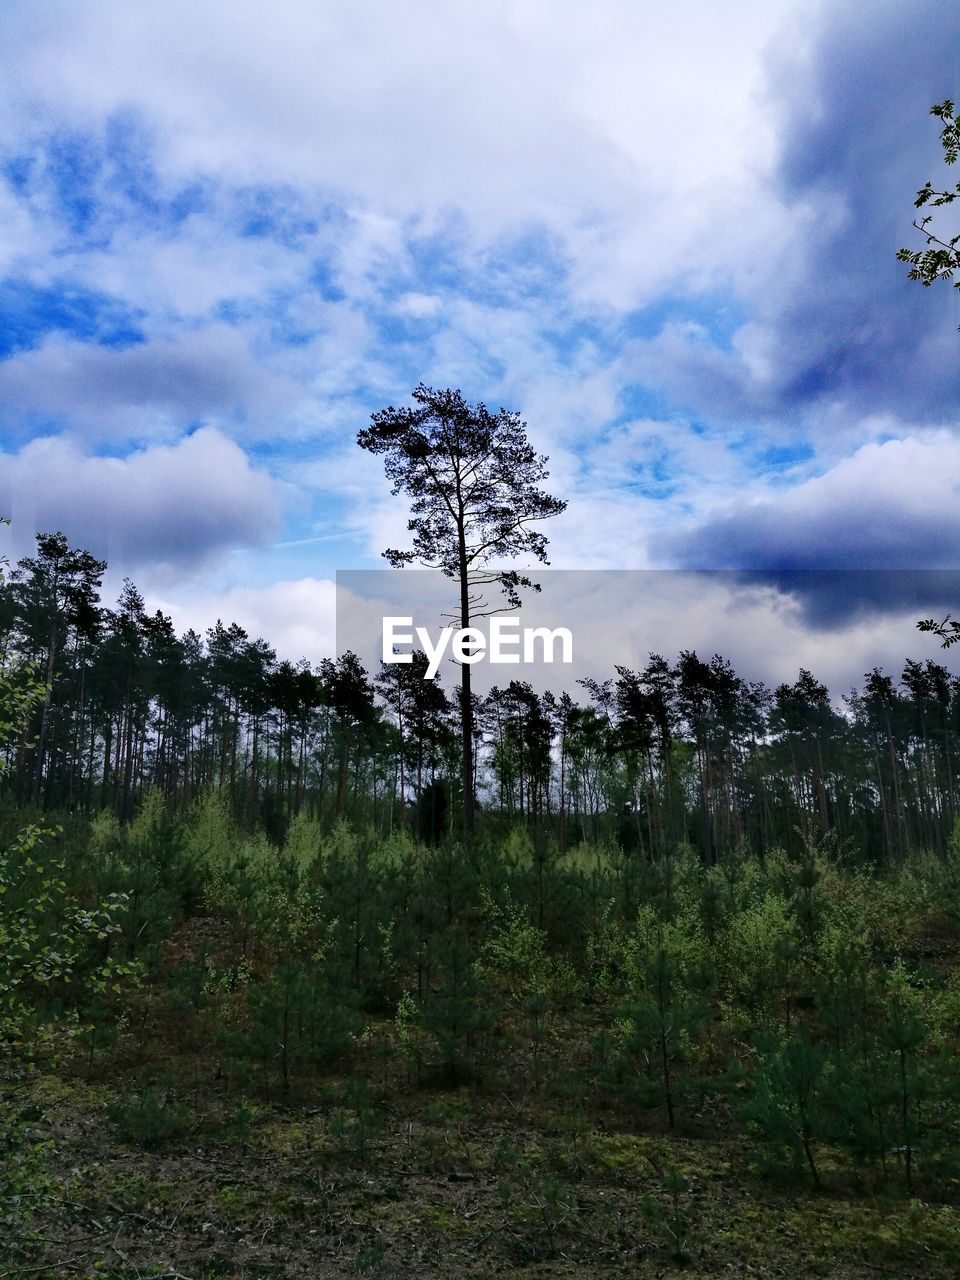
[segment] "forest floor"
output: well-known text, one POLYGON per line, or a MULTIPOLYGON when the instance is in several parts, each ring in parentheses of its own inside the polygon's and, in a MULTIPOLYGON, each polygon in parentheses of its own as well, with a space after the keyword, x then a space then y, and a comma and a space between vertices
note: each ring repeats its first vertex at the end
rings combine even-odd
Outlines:
MULTIPOLYGON (((176 1105, 177 1131, 161 1138, 155 1115, 150 1144, 118 1137, 117 1101, 130 1098, 137 1067, 131 1062, 127 1080, 70 1070, 35 1072, 3 1086, 3 1101, 21 1117, 20 1175, 7 1173, 6 1203, 0 1206, 0 1280, 106 1276, 114 1280, 259 1280, 263 1278, 407 1277, 416 1278, 671 1276, 836 1277, 840 1280, 954 1280, 960 1273, 960 1213, 950 1206, 878 1196, 823 1159, 824 1188, 758 1176, 742 1138, 704 1135, 695 1127, 656 1133, 647 1114, 642 1133, 615 1114, 589 1117, 532 1092, 515 1098, 498 1091, 392 1089, 373 1106, 342 1107, 344 1081, 332 1082, 328 1099, 295 1106, 226 1103, 198 1093, 176 1105)), ((155 1099, 161 1116, 169 1099, 155 1099)))

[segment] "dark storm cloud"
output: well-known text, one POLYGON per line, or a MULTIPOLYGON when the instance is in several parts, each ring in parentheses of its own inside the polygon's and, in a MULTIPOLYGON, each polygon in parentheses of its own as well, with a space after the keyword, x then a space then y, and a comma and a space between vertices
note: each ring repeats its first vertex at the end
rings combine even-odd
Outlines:
POLYGON ((924 436, 866 445, 825 473, 785 490, 770 490, 762 497, 747 495, 706 517, 694 527, 662 536, 661 549, 671 561, 688 568, 793 570, 808 569, 910 569, 960 567, 960 441, 944 429, 924 436))
POLYGON ((780 595, 792 598, 799 605, 801 621, 813 631, 842 631, 854 623, 910 613, 916 618, 931 617, 939 620, 947 615, 960 613, 960 570, 851 570, 771 571, 731 575, 739 585, 747 587, 773 587, 780 595))
POLYGON ((943 429, 917 438, 867 445, 829 471, 785 491, 735 502, 689 529, 662 537, 661 550, 667 559, 686 568, 742 569, 771 576, 778 589, 801 598, 813 624, 834 625, 865 613, 910 608, 932 613, 960 608, 960 440, 943 429))
POLYGON ((781 100, 785 117, 778 180, 786 204, 808 204, 811 214, 799 244, 797 262, 787 270, 764 323, 771 329, 768 357, 782 408, 838 398, 860 413, 896 412, 912 421, 956 419, 960 387, 960 357, 951 292, 946 288, 928 291, 906 279, 906 268, 894 260, 897 247, 922 242, 910 225, 915 191, 929 177, 938 183, 950 176, 940 159, 938 122, 928 115, 931 103, 957 93, 960 8, 933 0, 880 0, 867 6, 848 2, 827 13, 808 66, 785 76, 781 100))
MULTIPOLYGON (((930 0, 877 0, 868 6, 848 1, 824 8, 807 55, 781 47, 769 69, 771 114, 778 132, 778 157, 771 180, 791 227, 783 246, 758 242, 744 273, 751 317, 727 351, 671 328, 638 348, 635 359, 642 375, 705 414, 764 423, 788 432, 828 415, 831 425, 884 412, 914 423, 957 421, 960 402, 960 305, 947 285, 927 290, 910 280, 895 254, 902 245, 922 246, 922 237, 912 227, 915 191, 929 178, 937 185, 957 178, 942 164, 938 122, 928 114, 932 103, 960 93, 960 8, 930 0)), ((957 231, 960 220, 947 208, 934 224, 957 231)))
MULTIPOLYGON (((865 436, 876 439, 802 483, 760 485, 659 540, 658 552, 677 566, 782 570, 916 570, 960 567, 960 447, 954 434, 960 422, 960 312, 955 291, 945 285, 926 290, 910 280, 895 255, 899 245, 922 242, 910 225, 916 189, 929 178, 937 185, 956 181, 956 174, 942 164, 938 121, 928 114, 932 102, 960 94, 960 8, 925 0, 908 4, 884 0, 867 7, 846 2, 825 7, 806 56, 782 52, 773 72, 780 153, 775 178, 779 198, 798 221, 783 258, 760 268, 752 318, 727 352, 661 335, 659 352, 690 394, 711 402, 721 416, 764 422, 764 431, 793 436, 808 429, 836 457, 865 436)), ((827 615, 859 608, 857 591, 810 588, 827 615)), ((905 578, 893 578, 867 595, 913 606, 917 601, 905 578)), ((935 214, 936 225, 951 235, 960 223, 949 207, 935 214)))

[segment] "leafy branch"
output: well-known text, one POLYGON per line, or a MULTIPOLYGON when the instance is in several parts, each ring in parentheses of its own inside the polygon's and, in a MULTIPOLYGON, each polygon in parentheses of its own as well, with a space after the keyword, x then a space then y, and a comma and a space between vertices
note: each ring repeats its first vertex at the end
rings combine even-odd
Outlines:
MULTIPOLYGON (((960 288, 960 281, 952 279, 960 263, 960 233, 946 240, 929 228, 934 215, 928 214, 922 218, 913 220, 913 226, 925 236, 926 247, 919 250, 902 247, 897 254, 898 260, 910 264, 909 278, 920 282, 925 288, 939 280, 953 280, 953 287, 960 288)), ((960 125, 954 113, 954 104, 949 98, 931 108, 931 114, 943 122, 940 138, 946 165, 954 164, 960 151, 960 125)), ((914 202, 917 209, 925 206, 940 207, 952 203, 960 197, 960 182, 953 188, 938 190, 929 179, 918 191, 914 202)))

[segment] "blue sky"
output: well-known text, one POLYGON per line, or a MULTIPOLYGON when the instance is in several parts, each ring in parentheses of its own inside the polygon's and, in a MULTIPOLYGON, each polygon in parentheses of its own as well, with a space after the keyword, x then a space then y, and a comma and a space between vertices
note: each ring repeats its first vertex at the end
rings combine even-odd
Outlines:
MULTIPOLYGON (((569 508, 551 530, 552 564, 567 568, 954 568, 960 565, 960 317, 954 291, 913 286, 894 253, 911 241, 912 195, 925 179, 943 176, 931 102, 960 94, 960 12, 930 0, 808 3, 804 0, 680 0, 669 8, 620 0, 492 0, 482 5, 305 3, 62 3, 7 0, 0 56, 0 506, 15 517, 8 548, 23 555, 37 530, 55 528, 110 560, 112 587, 127 573, 183 627, 232 616, 294 657, 330 651, 334 571, 378 566, 380 549, 404 538, 405 512, 354 437, 374 410, 405 401, 419 380, 522 412, 569 508)), ((920 650, 902 624, 898 650, 920 650)))

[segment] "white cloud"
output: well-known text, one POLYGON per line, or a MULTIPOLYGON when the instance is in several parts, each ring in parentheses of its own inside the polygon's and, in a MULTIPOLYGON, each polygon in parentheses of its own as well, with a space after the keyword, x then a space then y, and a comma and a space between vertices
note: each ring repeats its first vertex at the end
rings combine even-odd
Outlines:
POLYGON ((66 120, 88 129, 116 110, 139 109, 157 132, 167 175, 220 174, 232 180, 290 182, 355 198, 382 222, 456 207, 484 239, 531 220, 552 226, 575 250, 578 280, 587 293, 619 298, 648 291, 676 272, 701 280, 735 259, 752 175, 771 153, 771 125, 757 105, 762 88, 761 50, 798 0, 745 0, 732 7, 691 0, 657 8, 616 0, 587 7, 573 0, 514 0, 478 6, 450 6, 439 0, 323 6, 290 0, 265 12, 254 6, 174 0, 162 6, 73 5, 63 0, 46 5, 41 24, 31 3, 8 7, 3 74, 8 105, 0 122, 14 136, 38 122, 66 120))
POLYGON ((214 420, 237 431, 260 435, 269 416, 295 403, 301 393, 297 386, 256 360, 240 332, 225 325, 213 325, 204 329, 122 348, 97 346, 62 337, 51 337, 38 349, 21 352, 0 362, 0 411, 7 422, 66 422, 80 427, 87 439, 124 441, 174 435, 200 420, 214 420))
POLYGON ((335 655, 335 627, 336 587, 332 581, 306 577, 298 580, 281 580, 264 587, 235 587, 226 591, 176 597, 147 593, 146 602, 149 610, 159 609, 171 616, 179 633, 191 628, 202 635, 220 619, 225 625, 236 622, 253 638, 265 638, 281 658, 295 662, 305 657, 312 665, 335 655))
POLYGON ((438 296, 413 291, 405 294, 396 301, 395 308, 398 313, 416 319, 432 318, 438 315, 442 309, 442 300, 438 296))
POLYGON ((155 578, 164 575, 176 582, 234 547, 262 544, 278 530, 278 486, 267 474, 254 468, 241 448, 214 428, 204 428, 172 445, 152 445, 119 458, 84 454, 76 444, 60 436, 35 439, 16 454, 0 455, 0 509, 12 515, 15 555, 30 554, 34 533, 62 529, 73 543, 89 549, 120 572, 148 567, 155 578))

